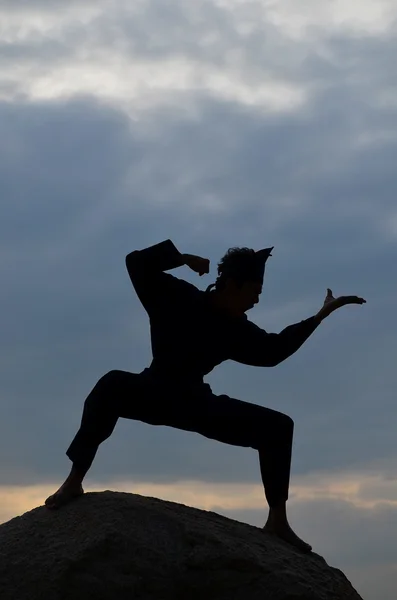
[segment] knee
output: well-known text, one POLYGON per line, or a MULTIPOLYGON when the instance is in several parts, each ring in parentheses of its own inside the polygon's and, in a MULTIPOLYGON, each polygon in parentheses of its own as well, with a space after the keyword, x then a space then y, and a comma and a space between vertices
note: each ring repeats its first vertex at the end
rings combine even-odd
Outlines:
POLYGON ((108 385, 113 386, 118 384, 124 380, 127 374, 123 371, 119 370, 111 370, 102 377, 99 381, 102 385, 108 385))
POLYGON ((92 406, 102 405, 107 404, 117 396, 114 392, 118 391, 123 384, 125 373, 122 371, 112 370, 101 377, 97 382, 91 392, 86 399, 85 404, 88 410, 92 406))
POLYGON ((294 427, 294 423, 293 419, 289 416, 285 414, 280 412, 279 414, 278 412, 278 420, 280 425, 283 429, 292 433, 293 433, 294 427))

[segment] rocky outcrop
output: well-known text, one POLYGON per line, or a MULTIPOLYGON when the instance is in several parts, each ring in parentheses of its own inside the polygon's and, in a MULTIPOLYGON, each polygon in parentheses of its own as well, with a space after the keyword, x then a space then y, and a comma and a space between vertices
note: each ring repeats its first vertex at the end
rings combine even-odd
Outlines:
POLYGON ((43 507, 35 509, 0 526, 0 600, 239 600, 362 600, 342 572, 329 566, 316 554, 306 555, 266 534, 260 529, 208 512, 161 500, 131 494, 108 492, 86 494, 61 510, 49 511, 43 507))

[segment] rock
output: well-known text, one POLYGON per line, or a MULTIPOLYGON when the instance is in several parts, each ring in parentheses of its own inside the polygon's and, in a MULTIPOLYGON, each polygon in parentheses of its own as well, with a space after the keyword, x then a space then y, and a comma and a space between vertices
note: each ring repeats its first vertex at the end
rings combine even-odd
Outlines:
POLYGON ((0 600, 258 600, 362 600, 341 571, 328 566, 323 558, 315 554, 305 555, 257 528, 216 514, 173 503, 131 494, 107 492, 86 494, 71 504, 57 511, 50 511, 44 507, 37 508, 0 526, 0 600))

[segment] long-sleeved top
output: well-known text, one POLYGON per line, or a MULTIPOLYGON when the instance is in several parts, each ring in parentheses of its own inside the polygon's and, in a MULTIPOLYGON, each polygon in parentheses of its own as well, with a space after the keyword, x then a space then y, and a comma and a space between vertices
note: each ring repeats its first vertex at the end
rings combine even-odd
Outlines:
POLYGON ((149 316, 153 359, 148 371, 166 382, 196 385, 203 384, 203 378, 218 365, 227 360, 233 360, 246 365, 262 367, 274 367, 295 353, 316 329, 317 321, 312 317, 290 326, 279 333, 268 333, 249 320, 245 314, 241 317, 235 317, 215 305, 212 300, 212 292, 205 292, 188 282, 166 272, 185 264, 182 256, 170 239, 148 248, 130 253, 126 258, 126 266, 137 295, 149 316))

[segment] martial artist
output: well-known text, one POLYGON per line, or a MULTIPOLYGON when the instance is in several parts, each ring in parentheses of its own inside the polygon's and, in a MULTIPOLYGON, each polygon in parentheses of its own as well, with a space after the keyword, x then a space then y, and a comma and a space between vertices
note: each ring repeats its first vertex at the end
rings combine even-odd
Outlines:
POLYGON ((342 306, 349 304, 363 304, 365 300, 356 296, 334 297, 329 289, 323 305, 317 314, 288 327, 279 333, 268 333, 249 320, 246 313, 258 303, 262 288, 266 264, 273 248, 257 251, 247 248, 230 248, 219 264, 217 281, 204 291, 166 271, 185 265, 200 275, 209 274, 209 260, 189 254, 181 254, 170 239, 148 248, 130 253, 126 258, 126 265, 132 284, 149 317, 153 358, 149 367, 138 373, 113 370, 104 375, 96 384, 85 401, 80 427, 66 453, 72 463, 71 472, 59 490, 45 501, 48 508, 58 508, 83 494, 82 482, 92 463, 100 444, 112 434, 119 417, 137 420, 148 424, 168 426, 198 433, 208 438, 232 445, 258 450, 260 471, 269 512, 264 530, 309 553, 311 546, 299 538, 289 526, 286 510, 289 487, 294 423, 290 417, 277 411, 223 395, 215 395, 203 378, 226 359, 258 367, 275 367, 295 353, 326 317, 342 306))

